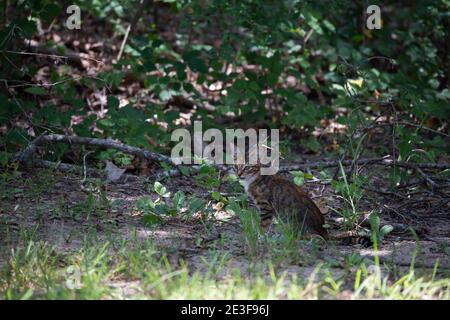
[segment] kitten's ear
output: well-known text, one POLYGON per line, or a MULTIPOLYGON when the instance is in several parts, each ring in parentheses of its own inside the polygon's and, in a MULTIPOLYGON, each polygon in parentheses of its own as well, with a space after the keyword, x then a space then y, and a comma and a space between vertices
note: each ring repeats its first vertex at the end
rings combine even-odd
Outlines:
POLYGON ((245 143, 243 146, 239 141, 233 141, 233 142, 229 144, 231 152, 232 157, 235 165, 238 164, 245 164, 246 162, 246 153, 247 155, 245 143))
POLYGON ((249 163, 249 164, 256 165, 254 164, 259 164, 260 162, 258 154, 259 154, 259 149, 258 151, 259 146, 258 143, 257 143, 248 147, 248 148, 245 153, 247 156, 249 163))

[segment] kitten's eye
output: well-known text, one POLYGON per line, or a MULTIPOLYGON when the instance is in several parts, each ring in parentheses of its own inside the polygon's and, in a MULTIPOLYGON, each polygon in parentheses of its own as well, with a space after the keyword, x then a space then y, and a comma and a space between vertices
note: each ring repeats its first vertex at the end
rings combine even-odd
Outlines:
POLYGON ((243 174, 245 170, 245 166, 241 165, 239 166, 237 166, 236 169, 236 173, 239 178, 242 174, 243 174))

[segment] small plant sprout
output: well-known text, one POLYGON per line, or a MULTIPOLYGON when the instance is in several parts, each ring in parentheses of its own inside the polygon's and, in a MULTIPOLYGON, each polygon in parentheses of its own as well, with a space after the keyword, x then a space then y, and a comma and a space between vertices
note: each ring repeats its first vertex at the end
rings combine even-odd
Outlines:
POLYGON ((369 221, 371 226, 371 234, 373 243, 376 244, 380 245, 386 235, 393 231, 393 226, 391 225, 385 225, 381 227, 380 226, 380 219, 377 213, 376 212, 372 212, 369 217, 369 221))

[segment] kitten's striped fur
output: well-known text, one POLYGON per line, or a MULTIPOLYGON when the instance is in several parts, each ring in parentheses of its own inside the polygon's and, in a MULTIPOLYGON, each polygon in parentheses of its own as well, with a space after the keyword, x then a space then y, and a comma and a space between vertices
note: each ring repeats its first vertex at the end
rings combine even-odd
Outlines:
MULTIPOLYGON (((278 174, 272 175, 260 175, 260 165, 242 165, 235 165, 235 172, 244 183, 245 190, 249 198, 254 202, 260 213, 262 227, 265 229, 270 225, 274 217, 284 220, 289 220, 295 224, 296 228, 302 233, 319 235, 326 240, 330 238, 327 231, 324 227, 325 221, 324 216, 311 198, 305 191, 290 180, 278 174)), ((339 240, 344 244, 361 244, 365 246, 370 246, 371 242, 368 237, 352 236, 347 236, 339 240)))
POLYGON ((247 194, 259 210, 261 215, 261 223, 264 228, 268 227, 271 223, 274 217, 293 222, 300 232, 312 234, 317 234, 321 236, 325 239, 328 239, 328 234, 326 230, 323 226, 325 222, 322 214, 308 194, 292 182, 278 174, 272 175, 260 175, 259 166, 236 165, 236 173, 244 182, 244 187, 247 194))

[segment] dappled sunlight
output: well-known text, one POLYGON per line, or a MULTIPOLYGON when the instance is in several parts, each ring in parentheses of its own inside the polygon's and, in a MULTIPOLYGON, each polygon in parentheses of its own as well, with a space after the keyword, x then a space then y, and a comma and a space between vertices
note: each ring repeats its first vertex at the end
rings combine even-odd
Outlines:
POLYGON ((33 1, 3 1, 0 28, 0 292, 0 299, 445 299, 450 299, 450 177, 448 1, 391 2, 373 5, 356 1, 252 0, 241 1, 169 0, 150 1, 84 0, 69 4, 65 1, 37 0, 33 1))

